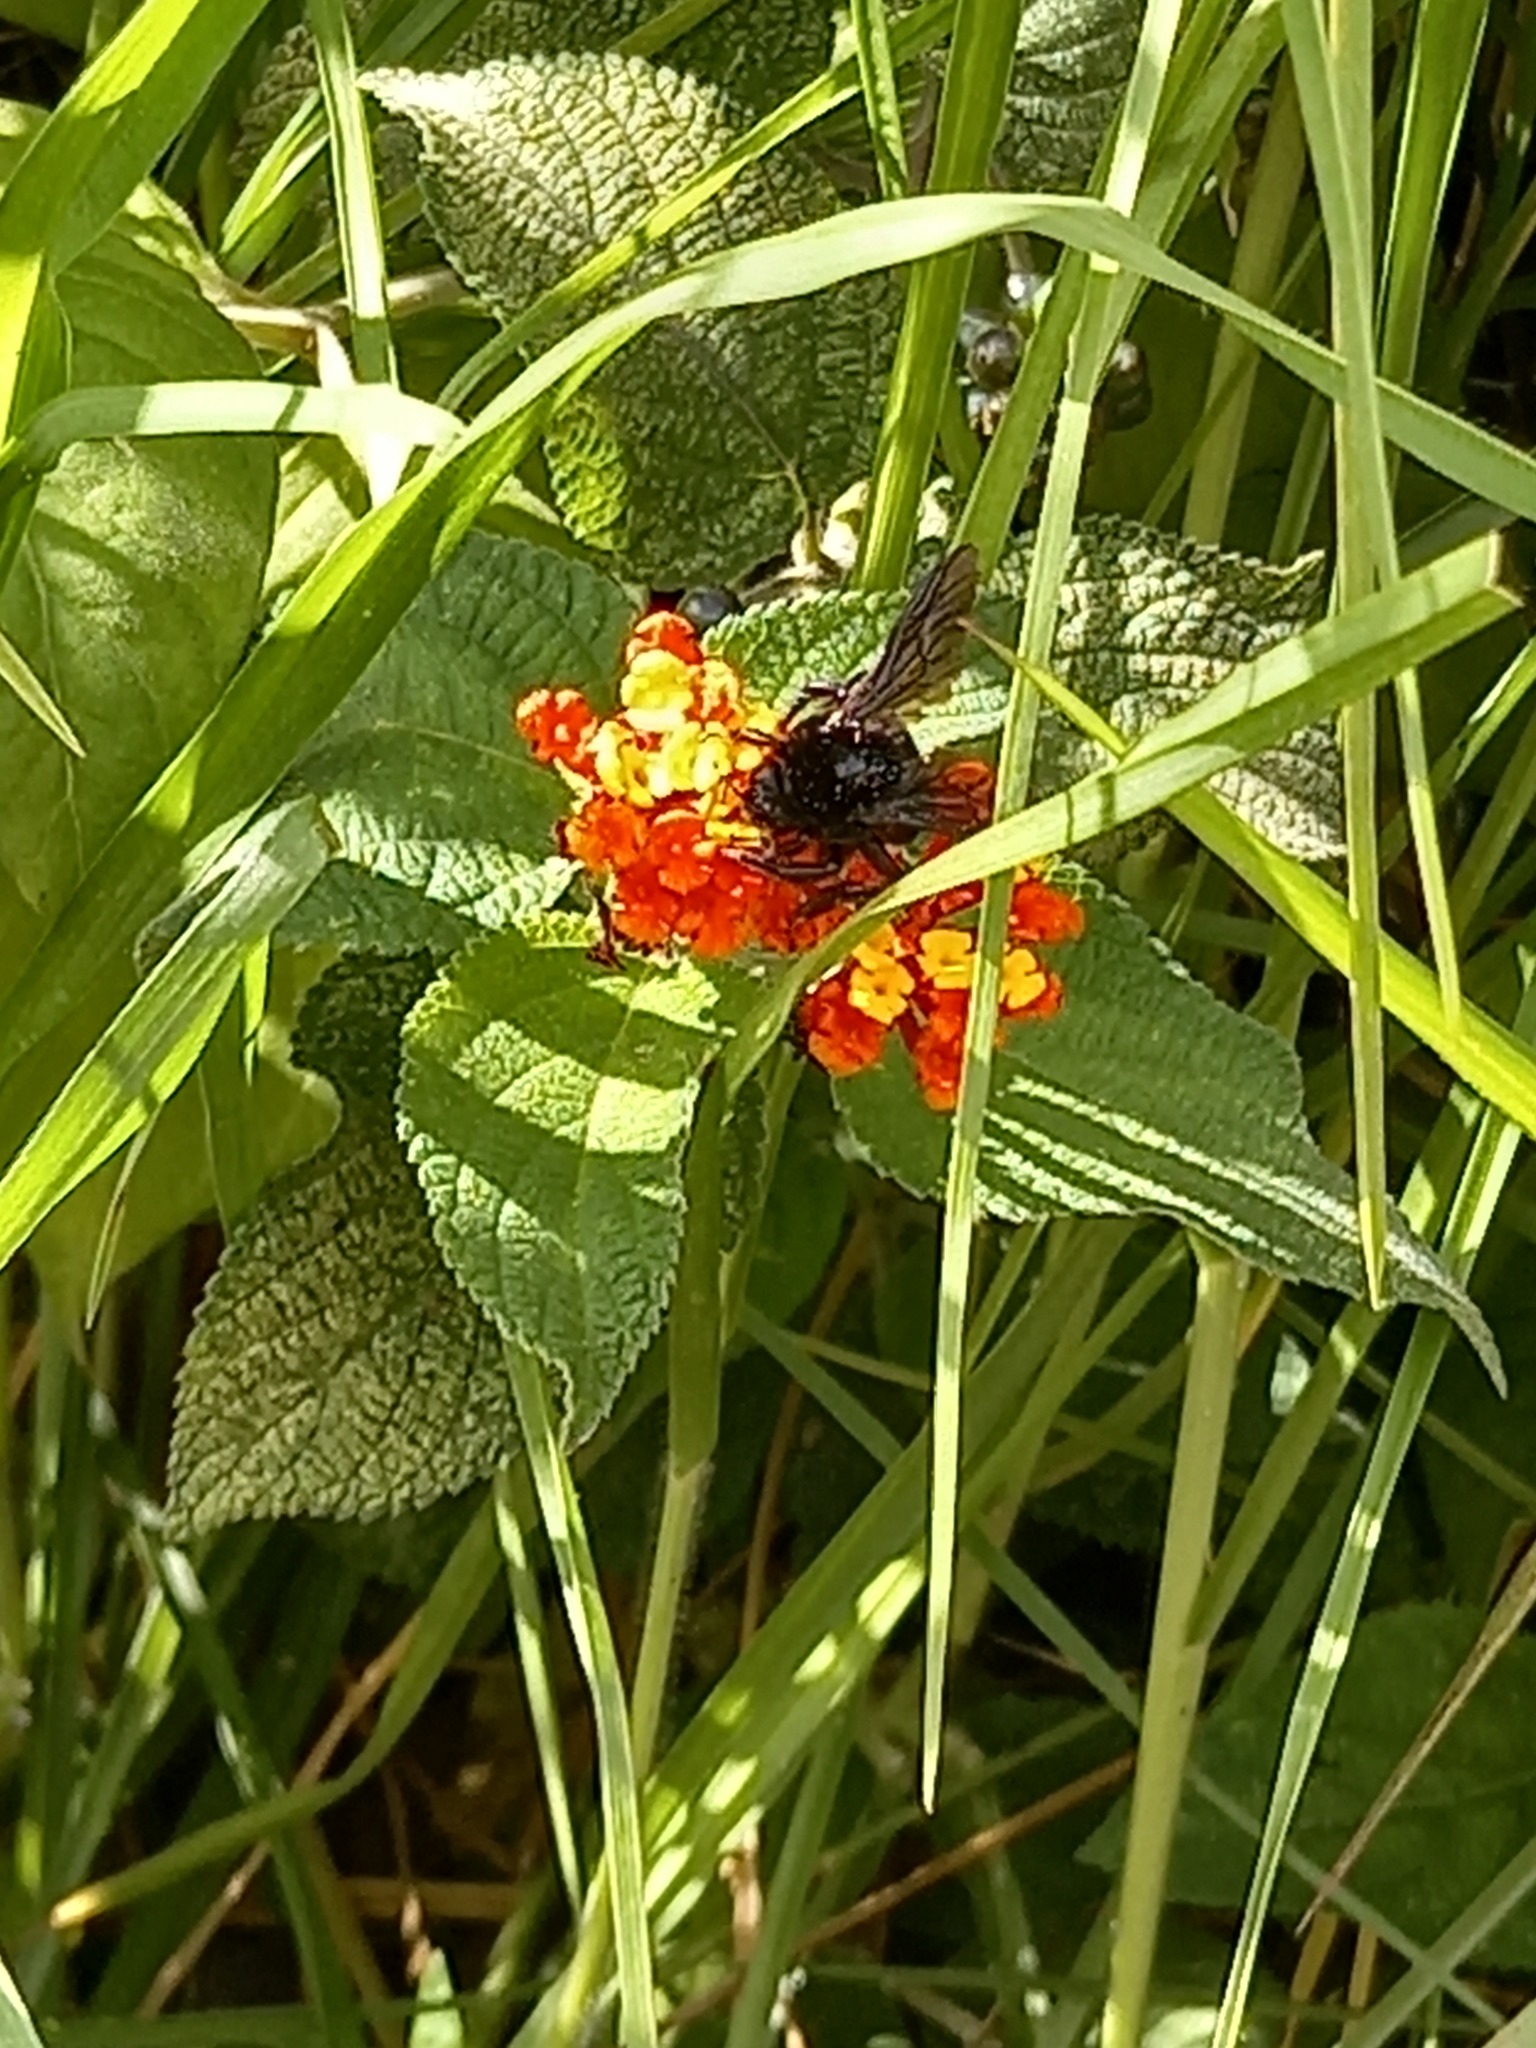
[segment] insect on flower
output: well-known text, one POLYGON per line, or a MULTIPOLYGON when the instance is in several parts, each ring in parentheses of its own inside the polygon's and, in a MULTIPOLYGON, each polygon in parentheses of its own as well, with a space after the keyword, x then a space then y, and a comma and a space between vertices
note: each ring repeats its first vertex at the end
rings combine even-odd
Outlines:
MULTIPOLYGON (((984 762, 959 758, 940 768, 924 761, 900 717, 901 706, 955 673, 976 581, 976 555, 967 548, 949 556, 919 587, 873 668, 848 682, 817 686, 781 725, 726 659, 704 650, 691 623, 675 613, 654 611, 637 622, 624 651, 617 706, 605 717, 572 687, 538 687, 519 699, 515 723, 536 758, 559 770, 572 798, 558 841, 593 881, 603 933, 598 959, 612 967, 620 946, 652 951, 679 944, 703 959, 747 951, 802 952, 838 926, 898 863, 893 847, 926 853, 988 818, 994 778, 984 762)), ((951 1108, 958 1092, 976 947, 970 921, 982 897, 981 883, 966 883, 908 905, 806 992, 797 1008, 797 1042, 829 1073, 849 1076, 879 1060, 893 1032, 908 1047, 923 1096, 935 1109, 951 1108)), ((1076 939, 1084 924, 1078 903, 1029 869, 1014 877, 999 1013, 1006 1024, 1055 1016, 1063 997, 1062 981, 1038 948, 1076 939)))
POLYGON ((895 850, 934 833, 963 833, 979 823, 973 786, 933 766, 920 752, 902 717, 902 710, 951 681, 961 664, 968 614, 975 601, 979 564, 976 550, 968 544, 951 552, 923 578, 901 613, 882 651, 870 667, 848 680, 813 683, 801 696, 744 789, 745 811, 764 833, 766 843, 752 862, 765 872, 802 883, 844 876, 851 856, 862 855, 882 879, 893 879, 904 866, 895 850))

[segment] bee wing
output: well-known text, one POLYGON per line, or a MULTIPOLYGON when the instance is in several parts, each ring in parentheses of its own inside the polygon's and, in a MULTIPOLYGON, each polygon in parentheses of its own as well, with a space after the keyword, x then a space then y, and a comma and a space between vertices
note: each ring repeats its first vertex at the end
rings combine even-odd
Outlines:
POLYGON ((945 684, 959 670, 965 638, 964 618, 974 606, 979 570, 978 550, 968 544, 951 552, 924 576, 901 613, 881 653, 870 668, 843 686, 826 724, 841 725, 869 721, 945 684))

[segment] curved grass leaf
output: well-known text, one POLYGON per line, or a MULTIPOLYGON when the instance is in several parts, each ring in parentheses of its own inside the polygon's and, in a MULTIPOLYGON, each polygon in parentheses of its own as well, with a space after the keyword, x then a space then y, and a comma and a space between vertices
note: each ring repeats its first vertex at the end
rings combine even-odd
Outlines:
MULTIPOLYGON (((160 766, 214 703, 255 622, 276 494, 276 464, 271 446, 255 439, 187 438, 176 443, 106 441, 75 447, 41 483, 24 540, 0 596, 0 627, 42 681, 81 739, 86 759, 74 763, 9 693, 0 693, 0 753, 6 760, 8 801, 0 809, 0 856, 33 906, 53 913, 160 766)), ((250 379, 255 357, 178 268, 112 233, 77 262, 58 288, 71 336, 71 371, 78 384, 143 384, 155 378, 250 379)))
MULTIPOLYGON (((1353 1182, 1316 1147, 1303 1118, 1299 1063, 1283 1038, 1226 1006, 1188 975, 1125 905, 1084 875, 1072 883, 1087 913, 1084 936, 1055 955, 1067 996, 1056 1019, 1009 1028, 997 1053, 981 1152, 980 1195, 987 1212, 1014 1223, 1043 1214, 1167 1214, 1193 1227, 1268 1271, 1362 1296, 1365 1290, 1353 1182)), ((933 1196, 943 1187, 948 1120, 923 1106, 906 1055, 891 1053, 879 1068, 837 1084, 838 1101, 868 1161, 918 1194, 933 1196)), ((1492 1374, 1499 1375, 1498 1353, 1481 1314, 1435 1253, 1390 1213, 1386 1277, 1391 1298, 1435 1306, 1453 1317, 1492 1374)))
POLYGON ((600 1421, 660 1324, 673 1281, 684 1226, 683 1160, 700 1076, 729 1024, 719 987, 691 962, 629 962, 616 971, 590 959, 593 931, 587 920, 567 913, 538 918, 465 950, 430 988, 407 1020, 400 1097, 401 1127, 443 1251, 462 1283, 508 1337, 562 1374, 571 1433, 584 1436, 600 1421))
MULTIPOLYGON (((781 546, 806 504, 827 504, 868 462, 896 299, 889 280, 854 279, 820 299, 663 324, 606 367, 552 417, 544 442, 556 500, 574 533, 657 583, 732 579, 781 546)), ((724 153, 736 137, 721 97, 697 81, 638 59, 587 55, 502 61, 465 74, 373 73, 367 84, 390 111, 412 120, 422 144, 421 182, 429 220, 454 268, 505 319, 511 319, 629 224, 724 153)), ((747 169, 726 192, 635 266, 637 283, 745 237, 801 224, 834 209, 834 191, 808 160, 783 151, 747 169)))
POLYGON ((201 1302, 179 1379, 169 1467, 170 1514, 178 1529, 202 1532, 236 1519, 288 1515, 372 1518, 419 1508, 491 1474, 516 1442, 515 1416, 497 1332, 453 1279, 433 1241, 429 1217, 395 1131, 393 1100, 402 1020, 431 975, 427 959, 343 963, 315 986, 301 1016, 295 1055, 333 1080, 342 1101, 342 1122, 326 1147, 271 1184, 237 1226, 201 1302))
POLYGON ((396 952, 423 945, 446 952, 481 930, 495 930, 554 903, 572 869, 555 851, 554 826, 569 801, 557 776, 535 764, 511 725, 511 710, 522 691, 543 683, 580 687, 598 702, 612 683, 634 606, 618 585, 575 558, 475 532, 416 600, 320 735, 295 765, 298 778, 315 795, 338 844, 338 857, 284 924, 283 939, 396 952))
POLYGON ((37 1224, 84 1179, 138 1132, 179 1087, 201 1052, 239 980, 250 946, 264 939, 321 868, 327 850, 315 809, 303 800, 285 806, 253 828, 238 846, 224 875, 206 880, 202 900, 152 970, 76 1067, 0 1180, 0 1260, 9 1260, 37 1224))
POLYGON ((439 447, 460 432, 460 422, 443 408, 387 386, 352 385, 310 389, 232 375, 225 378, 86 387, 69 391, 39 407, 6 451, 0 474, 0 490, 49 469, 76 443, 128 438, 159 439, 200 435, 307 434, 392 436, 408 446, 439 447))

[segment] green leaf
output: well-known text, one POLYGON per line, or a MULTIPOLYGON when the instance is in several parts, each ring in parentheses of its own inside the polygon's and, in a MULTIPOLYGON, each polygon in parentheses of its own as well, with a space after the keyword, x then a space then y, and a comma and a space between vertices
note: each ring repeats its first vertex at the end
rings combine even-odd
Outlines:
MULTIPOLYGON (((0 810, 0 856, 31 903, 50 913, 66 898, 111 832, 217 698, 255 622, 277 483, 271 445, 254 437, 209 437, 77 445, 41 483, 27 534, 0 598, 0 627, 43 682, 84 743, 85 760, 73 762, 9 693, 0 692, 0 753, 6 760, 9 801, 0 810)), ((258 370, 251 351, 178 269, 113 232, 78 260, 57 286, 71 333, 71 375, 77 385, 139 384, 165 378, 252 377, 258 370)))
POLYGON ((319 820, 303 799, 281 806, 243 835, 192 895, 164 918, 165 949, 133 994, 113 1017, 50 1103, 0 1180, 0 1260, 7 1260, 60 1201, 140 1130, 175 1093, 201 1053, 236 985, 251 946, 264 938, 317 875, 327 854, 319 820))
MULTIPOLYGON (((1063 867, 1055 876, 1084 903, 1083 938, 1053 951, 1066 996, 1056 1019, 1009 1026, 996 1058, 981 1161, 981 1197, 989 1213, 1013 1222, 1042 1214, 1169 1214, 1282 1277, 1312 1281, 1357 1297, 1364 1294, 1354 1182, 1318 1150, 1303 1120, 1300 1066, 1283 1038, 1225 1005, 1188 975, 1124 904, 1085 875, 1063 867)), ((855 1139, 871 1163, 920 1195, 941 1190, 950 1120, 923 1106, 904 1047, 892 1046, 880 1067, 838 1084, 837 1094, 855 1139)), ((1497 1349, 1481 1314, 1438 1258, 1391 1212, 1387 1276, 1391 1299, 1430 1305, 1451 1314, 1493 1374, 1499 1374, 1497 1349)))
POLYGON ((41 2048, 41 2042, 20 1992, 4 1962, 0 1959, 0 2048, 41 2048))
POLYGON ((555 854, 554 827, 569 801, 558 775, 535 763, 510 722, 517 696, 537 684, 572 685, 599 696, 613 681, 634 605, 617 584, 580 561, 517 541, 472 533, 406 614, 297 767, 296 775, 315 795, 339 845, 338 858, 284 925, 284 940, 386 951, 453 948, 481 929, 496 929, 551 904, 569 880, 572 865, 555 854))
POLYGON ((1026 0, 1016 37, 1015 60, 994 156, 1007 184, 1019 190, 1081 192, 1087 188, 1104 135, 1117 113, 1134 57, 1143 14, 1142 0, 1026 0))
POLYGON ((720 88, 731 101, 751 112, 764 113, 817 73, 830 58, 831 25, 826 8, 816 0, 731 0, 675 40, 662 45, 651 28, 666 12, 671 0, 490 0, 469 31, 455 43, 442 68, 457 71, 479 68, 490 60, 564 51, 600 53, 624 43, 626 50, 655 56, 663 46, 668 67, 720 88))
MULTIPOLYGON (((1326 595, 1323 559, 1315 553, 1280 567, 1125 520, 1101 516, 1080 521, 1069 554, 1051 662, 1062 681, 1130 739, 1203 698, 1233 667, 1298 633, 1322 615, 1326 595)), ((1342 777, 1338 741, 1330 723, 1309 726, 1212 779, 1208 786, 1273 843, 1300 860, 1318 860, 1343 853, 1342 777)), ((1034 795, 1049 795, 1107 763, 1109 756, 1048 708, 1042 710, 1036 748, 1034 795)), ((991 588, 1022 600, 1032 551, 1026 540, 1007 547, 991 588)))
POLYGON ((416 1986, 415 2007, 410 2025, 407 2048, 463 2048, 465 2037, 462 2014, 455 2000, 455 1992, 450 1965, 443 1950, 434 1947, 430 1951, 416 1986))
POLYGON ((570 1430, 584 1436, 601 1420, 660 1323, 672 1286, 683 1226, 683 1159, 701 1072, 724 1036, 726 976, 713 981, 691 960, 627 962, 615 971, 591 960, 592 928, 582 917, 554 913, 469 947, 433 985, 408 1019, 400 1095, 401 1127, 443 1250, 463 1284, 505 1333, 564 1376, 570 1430))
MULTIPOLYGON (((863 470, 869 455, 898 300, 888 277, 850 280, 815 298, 667 322, 623 352, 555 413, 544 441, 556 501, 575 534, 655 583, 732 580, 781 547, 807 504, 826 504, 863 470)), ((722 154, 736 138, 723 97, 711 87, 638 58, 577 55, 503 61, 463 75, 373 72, 366 83, 391 111, 411 119, 422 142, 422 188, 430 222, 455 269, 504 319, 510 317, 722 154)), ((682 263, 755 235, 807 223, 835 210, 833 188, 805 158, 783 150, 754 165, 625 277, 626 292, 682 263)))
MULTIPOLYGON (((28 1254, 55 1303, 67 1317, 82 1318, 88 1303, 91 1277, 105 1232, 114 1232, 105 1279, 130 1271, 160 1245, 216 1205, 207 1111, 198 1089, 184 1085, 160 1113, 125 1188, 120 1186, 122 1156, 107 1161, 49 1215, 29 1239, 28 1254)), ((241 1106, 241 1132, 265 1180, 307 1156, 333 1133, 336 1107, 322 1081, 268 1057, 259 1057, 241 1106)))
MULTIPOLYGON (((1525 1734, 1536 1714, 1536 1640, 1520 1635, 1506 1646, 1366 1850, 1350 1883, 1418 1941, 1432 1942, 1536 1831, 1536 1762, 1525 1734)), ((1291 1835, 1292 1846, 1325 1869, 1345 1844, 1470 1650, 1481 1620, 1476 1611, 1441 1603, 1392 1608, 1367 1615, 1357 1628, 1291 1835)), ((1195 1761, 1229 1796, 1255 1811, 1264 1807, 1300 1662, 1292 1657, 1262 1694, 1216 1703, 1197 1741, 1195 1761)), ((1180 1817, 1169 1877, 1169 1899, 1219 1911, 1241 1907, 1252 1863, 1253 1841, 1205 1801, 1188 1801, 1180 1817)), ((1524 1972, 1536 1964, 1536 1902, 1526 1899, 1477 1953, 1483 1967, 1524 1972)), ((1098 1868, 1118 1869, 1124 1807, 1114 1811, 1079 1853, 1098 1868)), ((1297 1878, 1285 1875, 1276 1894, 1277 1910, 1293 1918, 1309 1896, 1297 1878)))
MULTIPOLYGON (((1311 624, 1322 612, 1322 561, 1314 555, 1280 568, 1121 519, 1101 516, 1082 519, 1069 546, 1052 661, 1059 677, 1130 738, 1200 699, 1231 669, 1311 624)), ((872 659, 899 610, 900 595, 840 592, 748 609, 721 622, 707 643, 744 671, 764 701, 780 706, 815 679, 852 674, 872 659)), ((1337 741, 1329 725, 1312 725, 1213 778, 1211 787, 1272 842, 1299 859, 1320 859, 1342 852, 1342 799, 1337 741)), ((971 657, 942 701, 922 707, 911 724, 924 751, 990 738, 1001 726, 1009 685, 1004 664, 973 643, 971 657)), ((1031 796, 1048 796, 1104 764, 1108 757, 1049 708, 1041 709, 1031 796)), ((1028 537, 1009 544, 978 610, 983 629, 1011 646, 1032 550, 1028 537)))
POLYGON ((420 956, 396 961, 343 962, 312 990, 300 1020, 295 1057, 333 1080, 342 1103, 342 1123, 328 1145, 272 1184, 238 1224, 199 1307, 179 1380, 169 1465, 170 1514, 177 1529, 200 1532, 246 1516, 308 1515, 368 1519, 424 1507, 489 1475, 517 1441, 498 1335, 445 1268, 393 1124, 401 1020, 430 977, 430 964, 420 956))

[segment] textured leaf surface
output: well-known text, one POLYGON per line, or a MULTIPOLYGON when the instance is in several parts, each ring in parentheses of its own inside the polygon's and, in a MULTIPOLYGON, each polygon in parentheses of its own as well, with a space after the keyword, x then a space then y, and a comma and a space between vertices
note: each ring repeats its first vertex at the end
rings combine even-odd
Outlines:
MULTIPOLYGON (((210 1164, 206 1105, 196 1086, 182 1086, 162 1111, 124 1192, 120 1186, 124 1158, 120 1153, 90 1176, 45 1219, 29 1241, 27 1253, 55 1302, 67 1316, 84 1316, 92 1272, 104 1232, 112 1225, 115 1200, 123 1201, 107 1277, 128 1272, 179 1231, 216 1207, 216 1191, 210 1164)), ((263 1178, 272 1177, 309 1154, 332 1133, 336 1119, 329 1092, 316 1077, 263 1056, 257 1060, 244 1106, 244 1141, 263 1178)))
MULTIPOLYGON (((1287 639, 1321 616, 1325 599, 1324 564, 1319 554, 1279 567, 1118 518, 1084 520, 1070 559, 1052 655, 1062 680, 1130 738, 1200 698, 1234 666, 1287 639)), ((1297 858, 1313 860, 1343 853, 1342 779, 1338 746, 1331 726, 1311 726, 1211 781, 1211 788, 1274 843, 1297 858)), ((1036 760, 1037 791, 1047 795, 1106 763, 1101 750, 1048 710, 1041 718, 1036 760)), ((1031 551, 1026 541, 1006 551, 992 589, 1023 598, 1031 551)))
MULTIPOLYGON (((1198 699, 1235 666, 1302 629, 1322 612, 1321 557, 1278 568, 1115 517, 1084 518, 1069 550, 1052 663, 1063 681, 1130 737, 1198 699)), ((897 614, 898 596, 838 593, 747 610, 714 628, 709 643, 742 668, 771 702, 792 698, 809 680, 852 673, 870 660, 897 614)), ((1316 859, 1342 853, 1342 789, 1337 743, 1331 728, 1314 725, 1213 780, 1211 787, 1274 843, 1299 858, 1316 859)), ((925 749, 974 742, 998 730, 1006 706, 1007 678, 1001 662, 975 647, 949 694, 912 719, 914 732, 925 749)), ((1048 795, 1103 764, 1102 751, 1045 708, 1036 745, 1034 795, 1048 795)), ((1031 555, 1028 540, 1010 544, 978 610, 982 625, 1010 645, 1017 615, 1010 600, 1022 600, 1031 555)))
MULTIPOLYGON (((753 114, 765 112, 821 70, 831 55, 831 15, 821 0, 730 0, 660 53, 668 68, 720 87, 731 100, 753 114)), ((558 52, 604 52, 664 12, 669 0, 573 0, 573 4, 557 4, 557 0, 490 0, 471 27, 454 45, 442 68, 455 71, 475 69, 492 60, 558 52)))
MULTIPOLYGON (((77 444, 44 481, 20 552, 0 595, 0 623, 68 717, 87 749, 84 761, 73 759, 6 691, 0 690, 0 756, 5 760, 7 801, 0 808, 0 856, 33 906, 53 913, 120 820, 210 707, 239 654, 255 620, 276 492, 276 461, 270 444, 255 437, 205 437, 77 444)), ((57 286, 71 333, 71 382, 81 386, 259 374, 255 357, 181 270, 113 231, 73 265, 57 286)))
POLYGON ((701 1070, 721 1041, 725 1024, 717 987, 690 961, 629 962, 614 971, 591 961, 592 927, 582 918, 557 913, 471 946, 433 985, 408 1019, 400 1096, 401 1126, 443 1249, 459 1278, 503 1330, 562 1373, 569 1424, 578 1437, 596 1426, 658 1327, 672 1286, 683 1224, 683 1157, 701 1070))
POLYGON ((422 945, 447 951, 479 930, 494 929, 555 900, 572 870, 554 851, 553 828, 568 802, 558 776, 535 763, 511 725, 511 709, 520 693, 539 684, 569 684, 599 695, 612 682, 634 606, 617 584, 576 560, 517 541, 472 533, 411 607, 296 770, 317 797, 339 844, 339 856, 282 928, 288 940, 396 952, 422 945))
MULTIPOLYGON (((898 301, 892 280, 872 275, 812 297, 662 323, 623 350, 552 419, 544 443, 556 500, 573 531, 656 584, 732 580, 781 547, 809 501, 826 504, 868 464, 898 301)), ((367 82, 388 109, 413 121, 422 145, 421 182, 430 222, 454 268, 504 317, 509 317, 719 156, 735 138, 727 107, 718 90, 639 58, 571 55, 499 62, 462 74, 374 73, 367 82)), ((833 189, 805 157, 782 150, 751 169, 623 277, 625 295, 680 263, 751 237, 800 225, 835 210, 833 189)))
MULTIPOLYGON (((1519 1635, 1507 1646, 1363 1856, 1350 1882, 1422 1944, 1435 1940, 1536 1831, 1536 1755, 1528 1735, 1536 1720, 1536 1639, 1519 1635)), ((1481 1618, 1476 1611, 1441 1603, 1392 1608, 1367 1615, 1356 1632, 1289 1840, 1324 1868, 1340 1851, 1472 1646, 1481 1618)), ((1197 1740, 1197 1762, 1224 1790, 1254 1811, 1263 1810, 1298 1669, 1293 1658, 1256 1700, 1217 1703, 1197 1740)), ((1168 1897, 1201 1907, 1235 1911, 1243 1902, 1252 1861, 1253 1842, 1204 1801, 1190 1800, 1179 1818, 1168 1897)), ((1527 1971, 1536 1965, 1536 1904, 1528 1896, 1474 1954, 1483 1967, 1527 1971)), ((1123 1801, 1080 1853, 1101 1869, 1119 1869, 1126 1821, 1123 1801)), ((1292 1918, 1308 1898, 1298 1879, 1282 1872, 1276 1908, 1292 1918)))
POLYGON ((390 962, 344 962, 315 987, 303 1012, 296 1053, 335 1082, 344 1110, 338 1132, 321 1151, 273 1183, 236 1229, 198 1310, 178 1386, 169 1475, 171 1517, 184 1530, 206 1530, 238 1518, 292 1515, 369 1518, 420 1508, 489 1474, 515 1441, 515 1421, 497 1333, 453 1279, 437 1250, 422 1197, 395 1132, 393 1098, 401 1020, 431 972, 424 958, 390 962))
MULTIPOLYGON (((831 17, 822 0, 727 0, 723 5, 660 52, 670 68, 716 86, 747 114, 763 114, 822 69, 831 55, 831 17)), ((567 52, 603 53, 666 11, 672 0, 489 0, 462 35, 431 63, 445 73, 478 70, 490 61, 567 52)), ((231 168, 242 181, 319 79, 308 30, 296 27, 278 40, 242 114, 231 168)), ((388 171, 391 151, 381 147, 381 169, 388 171)))
POLYGON ((1103 137, 1116 115, 1133 60, 1143 12, 1140 0, 1025 0, 1017 36, 1015 60, 995 155, 1007 185, 1020 190, 1079 192, 1086 190, 1103 137))
MULTIPOLYGON (((1058 1018, 1008 1029, 997 1057, 980 1164, 987 1211, 1011 1222, 1048 1213, 1107 1215, 1162 1213, 1192 1225, 1266 1270, 1360 1296, 1364 1291, 1354 1183, 1315 1146, 1303 1118, 1300 1069, 1292 1049, 1276 1034, 1229 1008, 1187 974, 1123 903, 1085 876, 1058 873, 1081 896, 1087 919, 1084 937, 1057 952, 1066 998, 1058 1018)), ((923 1196, 942 1190, 950 1121, 923 1106, 904 1049, 867 1074, 838 1084, 838 1098, 860 1148, 874 1165, 923 1196)), ((1387 1279, 1392 1298, 1444 1308, 1496 1371, 1497 1354, 1483 1317, 1435 1256, 1391 1211, 1387 1279)))

